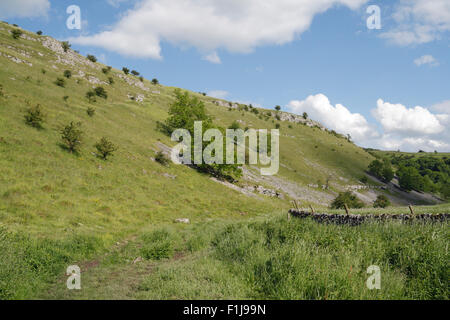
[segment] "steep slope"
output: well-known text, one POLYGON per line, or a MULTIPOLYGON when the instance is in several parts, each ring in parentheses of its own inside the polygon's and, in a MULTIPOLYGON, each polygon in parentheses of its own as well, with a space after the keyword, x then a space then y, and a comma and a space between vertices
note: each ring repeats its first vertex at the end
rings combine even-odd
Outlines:
POLYGON ((232 186, 220 183, 187 167, 172 165, 165 167, 154 161, 155 152, 173 144, 168 137, 156 130, 156 122, 166 119, 168 107, 174 98, 174 88, 152 83, 113 69, 106 73, 102 72, 104 65, 92 62, 70 49, 65 52, 59 41, 22 30, 24 35, 15 40, 10 31, 17 28, 0 22, 0 82, 3 94, 0 98, 0 198, 0 222, 14 228, 28 230, 55 236, 55 230, 76 230, 80 232, 101 231, 105 228, 116 230, 135 227, 145 223, 167 222, 179 217, 198 219, 231 215, 239 216, 273 211, 288 206, 291 199, 303 200, 305 205, 327 206, 336 193, 358 183, 372 156, 340 136, 333 134, 313 121, 305 121, 286 113, 279 113, 280 122, 273 111, 260 109, 256 112, 247 111, 240 105, 228 105, 213 98, 190 92, 204 101, 216 124, 227 128, 236 119, 243 127, 273 129, 278 122, 281 126, 279 175, 261 178, 252 167, 244 168, 245 175, 240 182, 232 186), (82 150, 78 156, 65 152, 60 145, 60 129, 71 121, 81 122, 84 133, 82 150), (42 106, 47 116, 43 130, 38 130, 26 125, 24 121, 25 108, 38 104, 42 106), (94 144, 102 137, 108 138, 120 148, 109 161, 103 161, 94 156, 94 144), (97 97, 96 103, 90 103, 85 93, 100 84, 107 90, 107 100, 97 97), (72 74, 63 87, 55 85, 56 78, 63 78, 64 70, 70 70, 72 74), (95 117, 89 117, 86 112, 88 106, 96 109, 95 117), (329 190, 321 190, 328 180, 329 190))

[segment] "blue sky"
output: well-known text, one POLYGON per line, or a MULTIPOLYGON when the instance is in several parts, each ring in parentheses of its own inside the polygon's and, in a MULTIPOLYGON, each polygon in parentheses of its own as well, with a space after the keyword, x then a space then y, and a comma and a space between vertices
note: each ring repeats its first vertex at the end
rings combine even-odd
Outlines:
POLYGON ((450 151, 450 64, 450 0, 405 0, 395 1, 335 0, 312 1, 304 0, 267 1, 267 8, 262 8, 255 0, 229 1, 186 0, 187 6, 179 10, 181 1, 148 0, 135 1, 131 0, 69 1, 35 0, 32 5, 28 0, 12 0, 8 3, 0 5, 0 18, 30 30, 42 30, 46 34, 61 40, 70 39, 74 49, 96 55, 103 62, 119 69, 123 66, 138 70, 147 78, 157 77, 162 84, 210 93, 228 100, 245 102, 268 108, 280 105, 283 110, 299 113, 308 112, 311 117, 342 133, 350 133, 359 145, 386 149, 450 151), (82 30, 68 30, 66 7, 77 4, 81 10, 82 30), (377 5, 381 10, 381 29, 368 29, 366 21, 370 14, 365 12, 369 5, 377 5))

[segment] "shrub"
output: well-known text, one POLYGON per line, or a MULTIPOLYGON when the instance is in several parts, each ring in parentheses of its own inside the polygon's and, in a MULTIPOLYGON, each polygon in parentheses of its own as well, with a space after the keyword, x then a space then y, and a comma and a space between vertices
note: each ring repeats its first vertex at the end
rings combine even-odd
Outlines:
POLYGON ((108 83, 111 85, 115 84, 114 83, 114 81, 113 77, 109 77, 108 79, 108 83))
POLYGON ((171 234, 165 230, 157 230, 147 234, 142 235, 143 244, 141 250, 142 257, 145 259, 159 260, 172 257, 175 251, 174 244, 171 238, 171 234))
POLYGON ((407 191, 415 190, 420 191, 422 191, 424 187, 424 180, 417 169, 413 167, 401 167, 398 172, 399 180, 399 184, 401 188, 407 191))
POLYGON ((55 82, 56 85, 61 87, 65 87, 65 82, 64 78, 60 78, 58 77, 55 82))
POLYGON ((86 97, 89 101, 89 102, 93 103, 91 102, 96 102, 96 93, 92 90, 91 90, 86 93, 86 97))
POLYGON ((140 74, 138 71, 134 70, 132 70, 131 73, 132 74, 135 76, 139 76, 140 74))
POLYGON ((41 69, 41 73, 44 74, 46 74, 46 70, 45 69, 41 69))
POLYGON ((25 116, 25 123, 29 125, 36 128, 42 128, 42 123, 43 123, 45 119, 45 115, 42 110, 40 105, 38 103, 35 107, 31 107, 27 109, 24 118, 25 116))
POLYGON ((72 77, 72 72, 69 70, 65 70, 63 74, 64 74, 64 77, 68 78, 68 79, 72 77))
POLYGON ((280 125, 278 122, 275 126, 276 129, 280 129, 280 125))
POLYGON ((63 99, 66 103, 69 98, 69 96, 64 96, 63 99))
POLYGON ((4 97, 3 86, 4 85, 0 84, 0 97, 4 97))
POLYGON ((127 75, 128 75, 130 70, 128 68, 124 67, 123 66, 122 71, 127 75))
POLYGON ((99 153, 99 155, 103 160, 107 160, 107 158, 113 154, 113 152, 117 150, 117 147, 105 137, 102 137, 100 141, 99 142, 95 144, 95 147, 99 153))
MULTIPOLYGON (((158 79, 154 78, 155 79, 151 79, 153 80, 151 81, 153 85, 158 85, 159 83, 158 79)), ((203 93, 204 96, 206 96, 206 93, 203 93)))
POLYGON ((37 35, 41 35, 44 33, 40 30, 36 32, 37 35))
POLYGON ((360 208, 364 207, 364 203, 360 200, 353 194, 349 191, 346 192, 342 192, 335 198, 331 204, 331 208, 334 209, 343 209, 345 208, 345 204, 350 208, 360 208))
POLYGON ((374 201, 373 206, 375 208, 385 208, 389 206, 391 204, 388 198, 384 195, 378 195, 376 200, 374 201))
POLYGON ((302 116, 303 118, 303 119, 307 120, 308 119, 308 115, 305 111, 302 116))
POLYGON ((93 117, 95 114, 95 109, 91 107, 88 107, 86 113, 87 111, 88 116, 93 117))
POLYGON ((79 121, 78 123, 70 122, 70 124, 65 126, 61 131, 61 136, 64 146, 71 152, 78 152, 79 149, 81 145, 81 140, 83 133, 81 129, 81 124, 79 121))
POLYGON ((10 32, 12 33, 12 37, 15 39, 17 39, 21 37, 23 33, 20 29, 14 29, 10 32))
POLYGON ((280 121, 281 119, 279 115, 278 114, 275 116, 276 120, 280 121))
POLYGON ((164 153, 160 151, 156 153, 155 157, 155 161, 161 164, 162 165, 167 166, 169 164, 169 160, 168 159, 164 154, 164 153))
POLYGON ((382 162, 379 160, 375 160, 370 163, 370 164, 368 168, 368 171, 375 176, 380 179, 386 182, 390 182, 393 179, 394 175, 391 165, 388 160, 386 160, 382 162))
POLYGON ((233 129, 234 130, 240 129, 240 126, 238 122, 237 121, 233 121, 233 122, 229 127, 229 129, 233 129))
POLYGON ((362 183, 367 184, 368 183, 368 179, 367 176, 362 176, 360 180, 362 183))
POLYGON ((65 52, 66 52, 70 49, 71 45, 68 41, 63 41, 61 44, 64 51, 65 52))
POLYGON ((103 87, 99 86, 94 89, 94 91, 97 96, 102 98, 107 99, 108 96, 106 91, 103 87))
POLYGON ((144 79, 141 75, 139 78, 142 83, 144 80, 144 79))
POLYGON ((87 55, 87 59, 94 63, 98 62, 97 61, 97 58, 93 55, 89 54, 87 55))
POLYGON ((275 110, 280 111, 281 109, 281 108, 278 104, 275 108, 275 110))
POLYGON ((111 71, 112 67, 110 66, 106 66, 108 67, 102 68, 102 72, 105 74, 107 74, 111 71))

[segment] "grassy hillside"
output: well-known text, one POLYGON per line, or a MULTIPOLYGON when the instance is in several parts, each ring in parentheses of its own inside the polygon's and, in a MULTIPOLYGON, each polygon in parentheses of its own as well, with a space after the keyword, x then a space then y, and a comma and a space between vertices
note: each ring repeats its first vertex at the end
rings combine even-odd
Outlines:
MULTIPOLYGON (((366 232, 371 236, 364 241, 367 247, 371 238, 379 239, 375 225, 353 232, 338 228, 316 226, 296 245, 291 256, 287 244, 276 244, 276 255, 269 259, 270 247, 262 244, 264 232, 270 233, 272 229, 263 222, 268 219, 277 233, 289 232, 288 243, 299 240, 291 234, 295 231, 301 233, 313 225, 280 225, 274 218, 289 208, 291 199, 300 200, 303 206, 313 204, 318 210, 326 208, 338 192, 356 184, 374 157, 342 137, 320 127, 278 120, 272 110, 259 109, 255 112, 215 105, 217 99, 190 92, 204 102, 216 125, 227 127, 237 120, 242 127, 271 129, 280 124, 280 170, 277 176, 263 178, 255 174, 255 167, 245 167, 243 179, 231 186, 214 181, 208 176, 185 166, 164 166, 154 160, 156 153, 173 144, 167 136, 157 130, 157 122, 167 119, 169 106, 174 100, 174 87, 158 85, 115 69, 103 73, 104 65, 92 62, 70 49, 65 53, 59 41, 22 30, 23 35, 15 40, 10 31, 17 28, 0 22, 0 254, 0 298, 66 297, 64 271, 69 264, 80 264, 88 280, 86 290, 69 297, 170 298, 195 297, 221 298, 225 297, 312 298, 373 297, 350 283, 340 295, 335 290, 346 276, 336 276, 333 292, 322 290, 325 284, 301 278, 300 274, 289 275, 298 287, 294 288, 282 282, 278 294, 263 286, 265 277, 273 277, 265 263, 288 255, 294 265, 306 267, 317 262, 322 270, 336 267, 331 245, 327 250, 315 247, 324 231, 332 238, 333 233, 348 240, 348 246, 366 232), (62 147, 60 130, 71 122, 81 122, 84 132, 79 154, 70 153, 62 147), (47 115, 42 129, 33 128, 24 122, 25 110, 39 104, 47 115), (105 136, 119 147, 107 162, 96 157, 94 144, 105 136), (248 272, 239 278, 240 267, 230 261, 240 247, 255 250, 256 257, 241 257, 248 272), (105 87, 108 97, 91 103, 85 94, 97 86, 105 87), (281 199, 248 190, 256 185, 281 193, 281 199), (100 271, 112 272, 118 277, 106 286, 102 285, 102 275, 100 271), (190 218, 191 226, 173 224, 176 218, 190 218), (255 246, 245 243, 247 235, 256 241, 255 246), (55 84, 58 78, 64 78, 64 87, 55 84), (86 111, 95 107, 95 115, 91 118, 86 111), (176 277, 178 271, 187 274, 183 280, 176 277), (71 78, 63 77, 66 70, 71 70, 71 78), (328 182, 330 189, 322 190, 321 186, 328 182), (139 258, 146 261, 141 264, 132 262, 139 258), (310 286, 300 293, 300 285, 310 286), (236 223, 243 223, 235 228, 227 225, 236 223), (182 287, 173 287, 179 280, 182 287), (313 258, 315 249, 320 255, 313 258)), ((412 295, 414 287, 405 282, 403 265, 389 271, 394 285, 383 298, 406 296, 431 298, 448 296, 447 292, 420 289, 421 295, 412 295)), ((345 248, 342 252, 343 269, 358 265, 358 277, 362 279, 363 266, 358 264, 370 260, 362 250, 345 248)), ((389 260, 389 245, 396 240, 396 227, 386 227, 389 239, 385 240, 380 262, 387 264, 389 260)), ((443 231, 439 229, 439 237, 432 237, 431 247, 417 247, 425 255, 442 242, 443 231)), ((439 268, 443 252, 438 251, 439 259, 429 261, 431 268, 439 268)), ((415 232, 413 228, 404 231, 406 239, 413 239, 415 232)), ((419 229, 427 238, 433 228, 428 226, 419 229)), ((279 271, 284 274, 286 265, 281 265, 279 271)), ((422 274, 414 274, 413 279, 420 279, 422 274)))

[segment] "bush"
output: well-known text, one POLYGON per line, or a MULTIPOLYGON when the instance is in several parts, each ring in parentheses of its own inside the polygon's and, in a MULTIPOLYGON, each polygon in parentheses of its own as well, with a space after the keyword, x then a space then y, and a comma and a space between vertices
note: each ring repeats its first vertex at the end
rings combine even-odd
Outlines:
POLYGON ((278 122, 275 126, 276 129, 280 129, 280 125, 278 122))
POLYGON ((107 74, 111 71, 112 67, 110 66, 106 66, 108 67, 102 68, 102 72, 105 74, 107 74))
POLYGON ((141 75, 139 78, 141 82, 144 82, 144 79, 141 75))
POLYGON ((65 70, 63 74, 64 74, 64 77, 68 78, 68 79, 72 77, 72 72, 69 70, 65 70))
POLYGON ((379 160, 375 160, 370 163, 368 170, 371 174, 385 182, 389 182, 393 179, 394 175, 394 173, 390 163, 387 159, 382 162, 379 160))
POLYGON ((97 58, 93 55, 89 54, 87 55, 87 59, 94 63, 98 62, 97 61, 97 58))
POLYGON ((41 73, 44 74, 46 74, 46 70, 45 69, 41 69, 41 73))
POLYGON ((96 102, 96 93, 92 90, 91 90, 86 93, 86 97, 89 101, 89 102, 93 103, 91 102, 96 102))
POLYGON ((102 98, 107 99, 108 96, 106 91, 103 87, 99 86, 94 89, 94 91, 97 96, 102 98))
POLYGON ((278 104, 275 108, 275 110, 280 111, 281 109, 281 108, 278 104))
POLYGON ((114 81, 113 77, 109 77, 108 79, 108 83, 111 85, 115 84, 114 83, 114 81))
POLYGON ((171 258, 175 251, 174 244, 171 238, 171 234, 165 230, 158 230, 150 233, 142 235, 143 245, 141 249, 141 253, 143 258, 149 260, 160 260, 162 259, 171 258))
POLYGON ((25 123, 29 125, 36 128, 42 128, 42 123, 43 123, 45 119, 45 115, 42 110, 40 105, 38 103, 35 107, 31 107, 27 109, 24 118, 25 116, 25 123))
POLYGON ((4 97, 3 86, 4 85, 0 84, 0 97, 4 97))
POLYGON ((140 74, 138 71, 134 70, 132 70, 131 73, 132 74, 135 76, 139 76, 140 74))
POLYGON ((308 119, 308 115, 305 111, 302 116, 303 118, 303 119, 307 120, 308 119))
POLYGON ((64 96, 63 99, 66 103, 69 98, 69 96, 64 96))
POLYGON ((71 45, 68 41, 63 41, 61 44, 64 51, 65 52, 66 52, 70 49, 71 45))
POLYGON ((389 206, 391 204, 388 198, 384 195, 378 195, 376 200, 374 201, 373 206, 375 208, 385 208, 389 206))
MULTIPOLYGON (((159 83, 158 79, 154 78, 155 79, 151 79, 153 80, 151 81, 153 85, 158 85, 159 83)), ((204 96, 206 96, 206 93, 203 93, 204 96)))
POLYGON ((71 152, 78 152, 82 142, 82 138, 83 132, 81 129, 81 124, 79 121, 78 123, 70 122, 70 124, 65 126, 61 131, 61 136, 63 143, 64 146, 71 152))
POLYGON ((11 32, 13 38, 16 39, 20 38, 22 36, 23 32, 19 29, 13 29, 11 32))
POLYGON ((233 121, 233 122, 229 127, 229 129, 235 130, 240 129, 240 126, 238 122, 237 121, 233 121))
POLYGON ((44 33, 40 30, 36 32, 37 35, 41 35, 44 33))
POLYGON ((368 183, 368 179, 367 176, 362 176, 360 180, 362 183, 367 184, 368 183))
POLYGON ((93 117, 95 114, 95 109, 91 107, 88 107, 86 113, 87 111, 88 116, 93 117))
POLYGON ((420 191, 424 190, 424 182, 423 177, 422 177, 417 169, 413 167, 401 167, 398 172, 399 180, 399 184, 401 188, 407 191, 415 190, 420 191))
POLYGON ((341 192, 333 201, 331 205, 332 210, 333 209, 343 209, 345 208, 345 204, 350 208, 360 208, 364 207, 364 203, 360 200, 353 194, 349 191, 346 192, 341 192))
POLYGON ((107 158, 113 154, 113 152, 117 150, 117 147, 111 142, 106 138, 104 136, 99 142, 95 144, 95 147, 99 153, 99 155, 103 160, 107 160, 107 158))
POLYGON ((65 87, 65 82, 64 78, 60 78, 58 77, 54 83, 58 86, 63 87, 65 87))
POLYGON ((155 161, 161 164, 162 165, 167 166, 169 164, 169 160, 168 159, 164 154, 164 153, 160 151, 156 153, 155 157, 155 161))
POLYGON ((130 71, 128 68, 124 67, 123 66, 122 71, 127 75, 128 75, 130 71))

